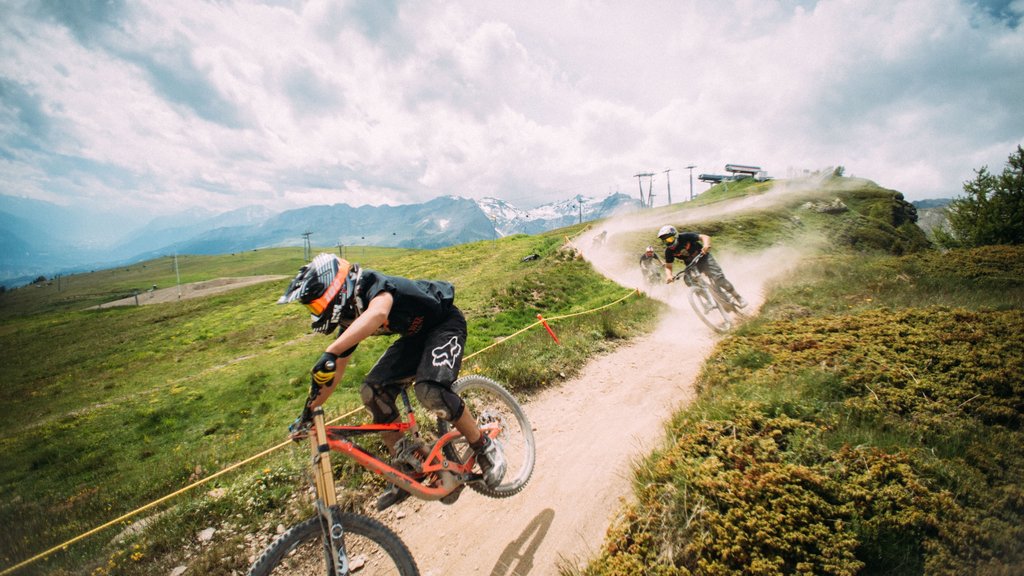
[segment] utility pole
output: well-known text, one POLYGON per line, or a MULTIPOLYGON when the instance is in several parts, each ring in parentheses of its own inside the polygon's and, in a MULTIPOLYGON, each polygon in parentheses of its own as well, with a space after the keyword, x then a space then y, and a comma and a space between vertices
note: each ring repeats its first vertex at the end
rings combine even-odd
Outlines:
POLYGON ((666 175, 667 187, 668 201, 668 205, 672 205, 671 192, 670 177, 669 172, 670 174, 671 169, 667 169, 662 172, 666 175))
POLYGON ((577 198, 579 210, 579 224, 582 224, 582 197, 578 194, 577 198))
POLYGON ((695 169, 695 165, 690 165, 685 168, 689 170, 690 195, 690 199, 692 202, 693 198, 693 184, 692 171, 694 167, 695 169))
POLYGON ((309 239, 312 233, 313 232, 307 231, 302 234, 304 241, 304 260, 308 262, 310 259, 310 254, 311 250, 310 239, 309 239))

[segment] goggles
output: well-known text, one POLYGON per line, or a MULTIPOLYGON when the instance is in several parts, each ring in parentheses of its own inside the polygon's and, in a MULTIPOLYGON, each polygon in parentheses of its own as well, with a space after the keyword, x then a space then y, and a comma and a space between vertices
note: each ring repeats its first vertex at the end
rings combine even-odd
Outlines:
POLYGON ((336 275, 328 289, 318 298, 304 305, 312 314, 317 316, 321 315, 331 302, 332 302, 339 292, 341 287, 347 276, 347 270, 345 275, 340 274, 336 275))
POLYGON ((666 245, 670 245, 674 243, 676 239, 676 235, 672 235, 662 238, 663 243, 666 245))
MULTIPOLYGON (((303 302, 304 306, 315 316, 320 316, 335 300, 338 295, 342 290, 347 279, 351 266, 347 261, 336 258, 325 266, 332 267, 336 264, 338 268, 335 272, 330 284, 319 297, 309 302, 303 302)), ((329 267, 320 271, 324 273, 329 273, 329 267)))

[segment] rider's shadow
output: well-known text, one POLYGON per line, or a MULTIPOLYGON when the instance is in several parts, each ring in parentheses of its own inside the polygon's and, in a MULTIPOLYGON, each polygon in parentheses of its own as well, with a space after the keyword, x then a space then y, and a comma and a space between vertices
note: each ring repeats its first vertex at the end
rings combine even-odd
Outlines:
POLYGON ((530 573, 533 567, 536 552, 546 535, 553 521, 555 514, 554 510, 548 508, 539 513, 526 527, 517 539, 509 543, 503 551, 497 563, 491 571, 490 576, 522 576, 530 573))

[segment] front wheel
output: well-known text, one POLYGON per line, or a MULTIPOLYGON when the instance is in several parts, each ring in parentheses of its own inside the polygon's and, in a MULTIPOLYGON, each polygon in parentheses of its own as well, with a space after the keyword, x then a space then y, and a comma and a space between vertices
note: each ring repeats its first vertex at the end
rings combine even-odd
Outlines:
POLYGON ((709 327, 716 332, 723 333, 727 332, 732 326, 732 322, 728 314, 724 309, 721 303, 716 300, 709 291, 698 285, 691 287, 688 293, 688 299, 692 307, 702 321, 709 327))
MULTIPOLYGON (((408 549, 395 533, 379 522, 364 516, 342 512, 341 517, 344 530, 344 541, 349 563, 350 572, 364 576, 418 576, 419 572, 408 549)), ((303 576, 315 576, 334 575, 333 569, 327 562, 320 516, 315 516, 290 528, 277 539, 263 552, 250 569, 248 576, 292 575, 303 576)))
MULTIPOLYGON (((524 488, 532 475, 535 461, 535 443, 530 423, 521 407, 512 395, 494 380, 478 375, 469 375, 459 379, 452 385, 452 390, 461 397, 470 413, 474 416, 480 426, 497 425, 500 431, 496 438, 502 448, 507 464, 506 475, 497 487, 489 488, 482 482, 473 482, 468 485, 479 494, 495 498, 505 498, 518 493, 524 488)), ((472 454, 472 449, 463 437, 446 444, 443 448, 446 457, 457 462, 465 462, 472 454)), ((439 437, 448 432, 450 424, 443 420, 438 420, 439 437)))

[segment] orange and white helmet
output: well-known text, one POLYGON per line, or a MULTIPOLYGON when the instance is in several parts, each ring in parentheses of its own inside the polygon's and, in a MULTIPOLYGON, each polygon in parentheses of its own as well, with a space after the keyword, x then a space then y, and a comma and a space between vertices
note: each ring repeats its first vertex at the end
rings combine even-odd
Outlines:
POLYGON ((358 269, 358 265, 352 265, 347 261, 331 254, 321 252, 310 263, 302 267, 277 302, 283 304, 298 300, 311 312, 311 326, 314 331, 329 334, 337 328, 341 312, 352 299, 355 287, 355 276, 354 271, 358 269))

